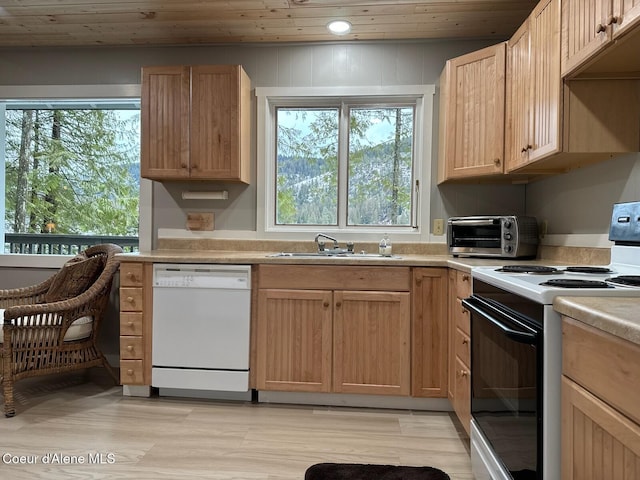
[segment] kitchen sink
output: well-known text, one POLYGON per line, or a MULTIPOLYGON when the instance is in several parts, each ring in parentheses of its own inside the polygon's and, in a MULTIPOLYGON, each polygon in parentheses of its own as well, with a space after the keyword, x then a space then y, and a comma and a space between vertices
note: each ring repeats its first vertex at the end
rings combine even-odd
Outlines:
POLYGON ((396 256, 384 256, 379 254, 369 253, 347 253, 343 252, 337 253, 326 251, 324 252, 282 252, 266 255, 269 257, 280 257, 284 258, 288 257, 309 258, 347 258, 351 259, 364 258, 393 259, 399 259, 402 257, 396 256))

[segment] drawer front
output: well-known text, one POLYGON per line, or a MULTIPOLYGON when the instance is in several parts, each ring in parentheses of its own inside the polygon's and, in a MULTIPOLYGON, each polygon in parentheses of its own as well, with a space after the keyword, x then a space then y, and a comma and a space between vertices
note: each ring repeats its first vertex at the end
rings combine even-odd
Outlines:
POLYGON ((454 343, 455 354, 461 361, 467 365, 470 365, 470 337, 459 329, 456 327, 454 343))
POLYGON ((471 293, 471 274, 466 272, 456 271, 456 296, 461 299, 469 297, 471 293))
POLYGON ((137 311, 142 311, 143 307, 143 288, 126 287, 122 287, 120 290, 120 312, 137 311))
POLYGON ((640 346, 567 317, 563 317, 563 373, 589 391, 638 423, 640 423, 640 403, 637 396, 640 391, 640 346))
POLYGON ((120 336, 120 353, 121 359, 142 359, 144 350, 143 347, 143 338, 139 336, 120 336))
POLYGON ((141 336, 143 333, 143 312, 123 312, 120 316, 120 335, 127 336, 141 336))
POLYGON ((121 360, 120 365, 120 374, 121 384, 126 385, 140 385, 144 384, 144 375, 143 360, 121 360))
POLYGON ((456 298, 453 308, 454 309, 453 314, 455 318, 455 327, 468 336, 470 336, 470 314, 468 310, 463 306, 460 298, 456 298))
POLYGON ((143 264, 139 263, 128 263, 124 262, 120 264, 120 285, 125 287, 136 286, 143 286, 143 264))

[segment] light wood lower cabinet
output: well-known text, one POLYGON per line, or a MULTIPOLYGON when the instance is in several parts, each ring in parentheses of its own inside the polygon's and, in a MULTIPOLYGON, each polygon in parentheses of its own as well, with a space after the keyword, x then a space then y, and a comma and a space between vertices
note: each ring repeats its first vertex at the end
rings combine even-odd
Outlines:
POLYGON ((334 295, 334 342, 333 391, 343 393, 368 393, 377 394, 410 395, 410 296, 409 292, 382 292, 336 291, 334 295))
POLYGON ((411 391, 411 336, 410 269, 406 267, 290 266, 259 265, 258 270, 258 295, 256 365, 256 387, 266 390, 371 394, 409 395, 411 391))
POLYGON ((471 394, 470 343, 470 314, 463 306, 461 301, 471 295, 471 274, 455 270, 449 270, 449 363, 448 396, 453 406, 455 412, 466 432, 470 435, 471 410, 470 412, 471 394))
POLYGON ((332 292, 324 290, 304 290, 260 289, 258 296, 259 319, 257 323, 258 327, 258 358, 259 372, 256 385, 259 390, 277 390, 319 392, 329 392, 331 388, 332 352, 332 315, 333 307, 332 292))
POLYGON ((621 480, 640 478, 640 404, 637 399, 640 388, 640 346, 566 317, 563 317, 563 369, 562 392, 562 480, 602 479, 621 480))
POLYGON ((122 262, 120 268, 120 380, 123 385, 151 385, 151 313, 152 309, 151 296, 152 270, 151 264, 122 262))
POLYGON ((413 279, 412 302, 412 386, 411 395, 417 397, 447 398, 448 382, 447 373, 448 336, 447 306, 448 287, 448 269, 440 268, 414 268, 412 275, 413 279))

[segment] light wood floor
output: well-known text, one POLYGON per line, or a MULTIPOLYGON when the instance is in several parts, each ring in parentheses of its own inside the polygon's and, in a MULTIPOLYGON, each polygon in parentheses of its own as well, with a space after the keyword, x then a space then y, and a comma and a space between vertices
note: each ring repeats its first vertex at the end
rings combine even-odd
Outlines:
POLYGON ((175 479, 252 480, 303 480, 306 468, 317 462, 374 463, 433 466, 447 472, 453 480, 472 480, 467 440, 448 413, 325 407, 293 406, 169 398, 134 398, 121 396, 121 387, 115 387, 95 369, 89 373, 54 376, 26 380, 16 385, 17 416, 10 418, 0 417, 0 478, 15 479, 116 479, 133 478, 137 480, 175 479), (47 454, 51 460, 84 460, 84 464, 45 463, 47 454), (35 464, 12 464, 11 460, 21 455, 35 464))

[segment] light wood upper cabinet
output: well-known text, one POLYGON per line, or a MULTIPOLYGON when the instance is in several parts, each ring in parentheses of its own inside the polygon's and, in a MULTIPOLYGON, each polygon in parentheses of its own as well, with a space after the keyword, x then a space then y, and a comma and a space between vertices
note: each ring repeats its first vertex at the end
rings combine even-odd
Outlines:
POLYGON ((586 69, 599 72, 638 72, 640 61, 637 53, 640 46, 640 0, 562 0, 562 75, 566 76, 578 74, 586 69), (624 38, 625 42, 613 43, 631 32, 634 38, 624 38), (603 58, 601 64, 599 56, 606 48, 608 58, 603 58))
POLYGON ((505 42, 446 61, 447 62, 440 79, 440 105, 438 183, 461 178, 490 176, 503 173, 504 169, 505 58, 505 42))
POLYGON ((558 152, 562 147, 561 129, 562 83, 560 76, 560 0, 544 0, 536 6, 533 12, 507 44, 507 81, 505 150, 506 154, 506 171, 510 172, 530 163, 558 152))
POLYGON ((144 67, 142 71, 141 130, 141 177, 157 180, 174 180, 187 179, 249 182, 250 90, 250 80, 240 65, 204 65, 200 66, 168 66, 144 67))

